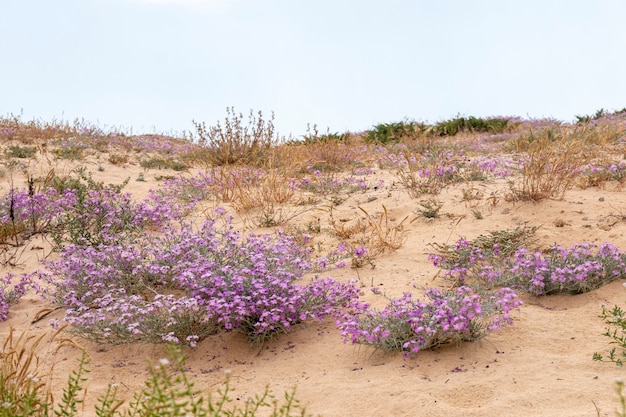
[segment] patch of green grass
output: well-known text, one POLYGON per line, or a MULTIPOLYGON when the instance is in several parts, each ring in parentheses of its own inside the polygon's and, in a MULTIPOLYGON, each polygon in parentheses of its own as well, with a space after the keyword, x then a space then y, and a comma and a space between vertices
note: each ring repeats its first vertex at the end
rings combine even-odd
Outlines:
POLYGON ((25 159, 34 157, 37 151, 37 147, 33 146, 9 145, 4 151, 5 155, 8 157, 25 159))
POLYGON ((426 125, 405 121, 402 122, 386 123, 376 125, 370 130, 365 133, 365 141, 369 143, 378 144, 385 144, 398 142, 404 139, 412 139, 427 129, 426 125))
POLYGON ((52 152, 56 157, 60 159, 75 160, 82 160, 84 157, 84 152, 83 148, 74 146, 65 147, 54 149, 52 152))
POLYGON ((471 116, 469 117, 458 117, 445 121, 437 123, 432 129, 432 133, 438 136, 453 136, 461 132, 478 132, 501 133, 506 131, 509 126, 509 119, 503 118, 484 119, 471 116))
POLYGON ((162 158, 152 157, 154 158, 147 159, 140 161, 140 165, 144 168, 151 169, 171 169, 178 172, 188 169, 188 166, 183 163, 172 158, 162 158))

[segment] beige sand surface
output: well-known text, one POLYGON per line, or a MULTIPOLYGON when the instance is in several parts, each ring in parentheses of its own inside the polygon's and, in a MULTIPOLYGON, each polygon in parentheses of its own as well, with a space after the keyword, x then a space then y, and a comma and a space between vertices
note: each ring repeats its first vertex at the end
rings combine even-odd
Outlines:
MULTIPOLYGON (((224 380, 226 371, 230 369, 237 402, 243 402, 269 384, 275 394, 282 396, 283 391, 296 385, 298 397, 311 414, 330 417, 393 416, 612 416, 618 406, 613 381, 625 372, 612 364, 592 362, 593 351, 609 352, 608 339, 602 336, 605 326, 599 316, 602 306, 624 305, 626 290, 621 282, 615 282, 588 294, 539 297, 524 295, 524 304, 515 316, 515 324, 476 342, 424 351, 409 359, 398 353, 387 354, 344 343, 333 322, 309 322, 259 349, 250 346, 244 336, 238 333, 219 333, 184 351, 189 374, 202 390, 216 390, 224 380)), ((396 184, 389 172, 377 170, 372 178, 385 178, 384 189, 354 194, 336 209, 335 216, 349 220, 359 215, 358 205, 373 213, 380 213, 383 203, 394 220, 409 216, 406 242, 400 249, 376 259, 376 268, 331 270, 321 275, 347 280, 358 276, 363 286, 363 299, 376 305, 384 301, 369 290, 372 283, 388 296, 395 297, 406 291, 418 292, 413 286, 446 287, 449 283, 436 275, 438 271, 427 258, 431 242, 452 243, 462 236, 471 239, 490 230, 509 229, 525 224, 541 226, 536 235, 540 245, 547 246, 555 242, 566 247, 577 241, 610 242, 626 251, 626 193, 611 183, 602 188, 574 189, 567 192, 562 200, 549 199, 536 203, 511 202, 506 199, 507 181, 475 184, 485 189, 485 197, 470 207, 461 198, 462 184, 447 187, 437 198, 444 202, 440 218, 429 220, 416 216, 417 202, 396 184), (471 209, 480 209, 484 219, 475 219, 471 209)), ((148 374, 147 363, 165 356, 163 347, 150 345, 98 345, 75 338, 90 354, 89 399, 84 415, 93 415, 90 403, 112 383, 118 383, 122 396, 129 396, 142 386, 148 374)), ((153 177, 158 174, 178 174, 170 171, 145 170, 137 165, 116 166, 100 161, 105 171, 97 172, 95 161, 88 169, 94 171, 94 178, 114 183, 132 177, 126 189, 139 197, 161 184, 153 177), (140 172, 145 172, 145 182, 134 181, 140 172)), ((31 324, 37 313, 50 305, 29 293, 13 307, 9 320, 0 324, 0 338, 12 327, 20 331, 29 328, 33 335, 47 330, 46 320, 31 324)), ((79 350, 67 347, 57 351, 49 344, 40 354, 45 364, 55 363, 54 386, 60 390, 80 356, 79 350)), ((37 238, 29 243, 16 268, 3 267, 0 273, 30 271, 38 267, 38 260, 49 247, 46 242, 37 238)), ((294 219, 295 224, 303 224, 319 216, 324 227, 329 212, 321 209, 308 212, 294 219)), ((62 319, 64 313, 59 309, 48 317, 62 319)), ((1 182, 1 192, 8 190, 8 181, 1 182)))

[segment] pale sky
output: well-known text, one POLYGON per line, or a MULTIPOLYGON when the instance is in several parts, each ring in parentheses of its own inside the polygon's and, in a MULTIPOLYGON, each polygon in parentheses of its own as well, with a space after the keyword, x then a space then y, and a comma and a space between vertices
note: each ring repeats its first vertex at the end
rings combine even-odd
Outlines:
POLYGON ((351 0, 0 0, 0 116, 23 114, 22 119, 74 121, 78 117, 104 128, 118 128, 131 133, 176 133, 193 129, 192 119, 212 124, 226 116, 226 106, 247 113, 249 109, 276 113, 275 123, 281 135, 301 136, 309 123, 334 132, 366 130, 375 124, 409 119, 432 123, 460 115, 477 116, 513 115, 528 118, 552 117, 571 122, 577 114, 590 114, 601 108, 616 110, 626 106, 626 0, 351 0))

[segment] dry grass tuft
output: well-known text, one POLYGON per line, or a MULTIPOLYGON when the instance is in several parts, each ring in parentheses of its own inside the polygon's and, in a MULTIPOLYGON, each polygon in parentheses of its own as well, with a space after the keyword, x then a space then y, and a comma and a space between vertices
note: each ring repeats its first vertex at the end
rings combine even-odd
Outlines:
POLYGON ((581 168, 591 161, 591 156, 585 152, 587 147, 582 142, 575 140, 554 141, 547 137, 541 137, 528 144, 527 152, 522 158, 521 164, 522 168, 521 179, 510 181, 510 187, 514 199, 526 201, 539 201, 546 198, 562 198, 565 192, 573 186, 581 172, 581 168))

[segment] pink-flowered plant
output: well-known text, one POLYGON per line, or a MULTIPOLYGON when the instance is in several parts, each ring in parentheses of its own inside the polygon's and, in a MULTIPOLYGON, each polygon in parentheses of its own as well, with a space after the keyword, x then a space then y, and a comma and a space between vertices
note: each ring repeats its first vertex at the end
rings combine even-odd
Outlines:
POLYGON ((336 322, 342 333, 345 342, 349 341, 356 344, 362 344, 386 351, 403 351, 407 357, 422 350, 445 344, 476 340, 506 325, 512 325, 511 311, 520 307, 521 301, 510 288, 503 288, 492 294, 477 292, 463 285, 450 293, 436 289, 427 289, 425 293, 425 301, 414 300, 411 293, 406 293, 400 298, 390 299, 388 305, 382 310, 368 309, 366 305, 355 305, 352 311, 344 315, 336 322))

